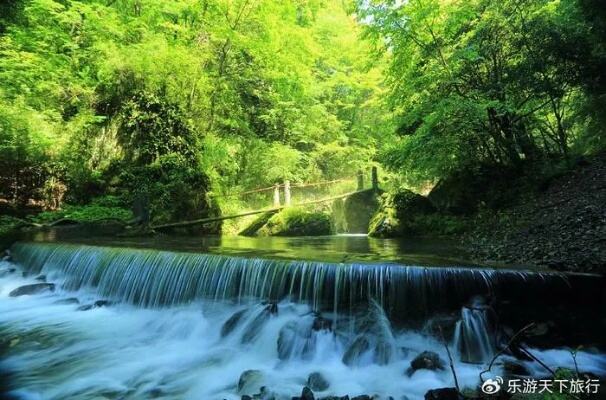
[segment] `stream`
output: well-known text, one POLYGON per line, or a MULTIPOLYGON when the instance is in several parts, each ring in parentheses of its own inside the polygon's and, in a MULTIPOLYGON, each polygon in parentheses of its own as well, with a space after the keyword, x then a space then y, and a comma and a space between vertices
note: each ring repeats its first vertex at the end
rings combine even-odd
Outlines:
POLYGON ((300 395, 304 385, 312 388, 316 397, 370 395, 377 399, 420 400, 428 390, 455 386, 450 357, 461 388, 476 390, 481 383, 480 373, 518 330, 534 322, 518 342, 540 362, 511 350, 500 355, 486 377, 543 377, 549 375, 544 367, 578 369, 598 377, 606 377, 606 336, 604 328, 604 279, 593 275, 566 275, 555 272, 508 267, 494 268, 470 264, 447 243, 404 243, 353 236, 347 237, 280 239, 215 238, 195 239, 81 239, 50 236, 14 243, 7 258, 0 262, 0 388, 8 399, 175 399, 240 400, 244 394, 267 400, 289 399, 300 395), (424 352, 434 352, 438 358, 437 364, 419 369, 410 366, 424 352), (570 351, 582 345, 574 360, 570 351))

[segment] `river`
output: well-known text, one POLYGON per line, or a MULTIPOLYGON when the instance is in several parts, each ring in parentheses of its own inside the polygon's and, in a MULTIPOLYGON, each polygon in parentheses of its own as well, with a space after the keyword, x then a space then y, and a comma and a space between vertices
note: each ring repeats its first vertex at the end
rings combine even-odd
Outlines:
POLYGON ((455 386, 446 348, 450 351, 460 388, 478 388, 481 372, 515 332, 530 322, 536 323, 523 337, 523 347, 542 363, 522 357, 515 351, 505 351, 485 377, 511 375, 512 364, 526 376, 547 376, 546 367, 576 369, 570 350, 582 345, 575 358, 581 371, 606 377, 603 278, 506 267, 496 268, 469 264, 450 242, 389 241, 357 236, 313 238, 185 238, 111 239, 64 236, 54 233, 13 244, 10 258, 0 262, 0 367, 4 372, 4 396, 20 399, 237 399, 263 391, 265 399, 290 399, 301 394, 302 387, 311 384, 317 397, 375 395, 381 399, 420 400, 429 389, 455 386), (410 370, 411 362, 424 351, 436 352, 442 368, 410 370), (39 293, 15 296, 15 289, 38 284, 39 293))

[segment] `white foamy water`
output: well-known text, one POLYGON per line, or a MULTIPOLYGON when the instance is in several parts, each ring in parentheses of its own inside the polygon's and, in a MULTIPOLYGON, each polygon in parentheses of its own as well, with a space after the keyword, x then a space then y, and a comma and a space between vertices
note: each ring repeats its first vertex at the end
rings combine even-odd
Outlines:
MULTIPOLYGON (((23 278, 20 270, 0 277, 0 336, 9 344, 1 365, 14 373, 11 383, 13 394, 24 399, 145 399, 149 398, 207 400, 240 399, 243 394, 258 393, 261 386, 268 387, 280 400, 299 395, 311 372, 320 372, 330 384, 327 390, 316 392, 316 399, 331 395, 378 395, 384 398, 418 400, 430 389, 455 386, 449 367, 439 371, 419 370, 410 377, 405 373, 414 357, 424 350, 435 351, 447 362, 447 355, 443 345, 434 338, 417 332, 393 328, 377 304, 370 305, 368 314, 356 320, 346 316, 324 315, 327 319, 337 323, 334 331, 325 330, 311 331, 314 316, 308 305, 285 302, 278 303, 278 313, 272 313, 258 301, 236 304, 225 301, 196 300, 188 304, 152 309, 121 303, 79 312, 78 307, 102 299, 93 288, 81 288, 75 292, 62 291, 60 274, 48 274, 48 280, 58 284, 55 292, 9 298, 10 291, 23 285, 37 283, 32 277, 23 278), (359 337, 368 338, 369 349, 360 354, 350 366, 342 361, 351 344, 359 337), (260 371, 258 379, 242 392, 237 387, 242 372, 253 369, 260 371), (244 310, 230 331, 223 326, 234 314, 244 310), (75 297, 79 299, 79 304, 60 305, 56 301, 75 297), (280 331, 289 351, 279 352, 280 331)), ((485 366, 460 363, 458 354, 454 354, 459 383, 463 387, 475 387, 480 383, 479 375, 485 366)), ((604 355, 581 352, 576 359, 585 371, 606 375, 604 355)), ((551 366, 574 367, 573 361, 566 349, 534 352, 551 366)), ((15 265, 4 262, 0 270, 7 270, 15 265)))

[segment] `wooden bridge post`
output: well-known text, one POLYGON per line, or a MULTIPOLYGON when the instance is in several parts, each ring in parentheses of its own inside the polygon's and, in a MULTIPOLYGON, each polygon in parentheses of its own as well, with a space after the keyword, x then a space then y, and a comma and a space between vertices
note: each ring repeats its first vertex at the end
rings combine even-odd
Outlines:
POLYGON ((364 176, 362 170, 358 170, 357 175, 357 189, 358 191, 363 190, 364 186, 364 176))
POLYGON ((372 188, 374 191, 378 190, 378 174, 377 167, 375 166, 373 166, 371 170, 371 174, 372 188))
POLYGON ((291 204, 291 189, 290 182, 289 180, 285 180, 284 185, 284 200, 285 206, 290 206, 291 204))
POLYGON ((273 207, 280 207, 280 185, 276 183, 274 186, 273 207))

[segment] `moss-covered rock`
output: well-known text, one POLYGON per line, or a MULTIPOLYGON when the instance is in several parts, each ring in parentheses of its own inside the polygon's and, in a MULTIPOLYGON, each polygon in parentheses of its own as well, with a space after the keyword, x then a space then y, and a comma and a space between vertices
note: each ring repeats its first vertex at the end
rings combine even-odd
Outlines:
POLYGON ((259 215, 247 226, 238 234, 244 236, 256 236, 259 230, 268 223, 268 222, 275 213, 273 212, 267 212, 259 215))
POLYGON ((425 216, 433 213, 436 211, 427 198, 408 190, 402 190, 395 193, 387 193, 382 195, 380 201, 380 207, 373 217, 369 227, 369 235, 376 237, 395 237, 399 236, 420 234, 416 222, 419 216, 425 216))
POLYGON ((287 208, 272 216, 262 228, 258 230, 258 236, 314 236, 327 235, 332 233, 331 219, 328 214, 320 212, 307 211, 296 208, 287 208))
POLYGON ((379 198, 381 197, 382 192, 377 190, 370 189, 362 192, 358 192, 348 197, 347 198, 344 203, 344 213, 346 228, 347 233, 368 233, 371 220, 374 214, 379 210, 380 204, 379 198))
POLYGON ((428 199, 411 191, 402 190, 396 193, 384 194, 381 198, 381 207, 372 218, 369 229, 369 235, 375 237, 427 236, 439 236, 463 233, 467 229, 468 223, 466 218, 438 213, 428 199))

